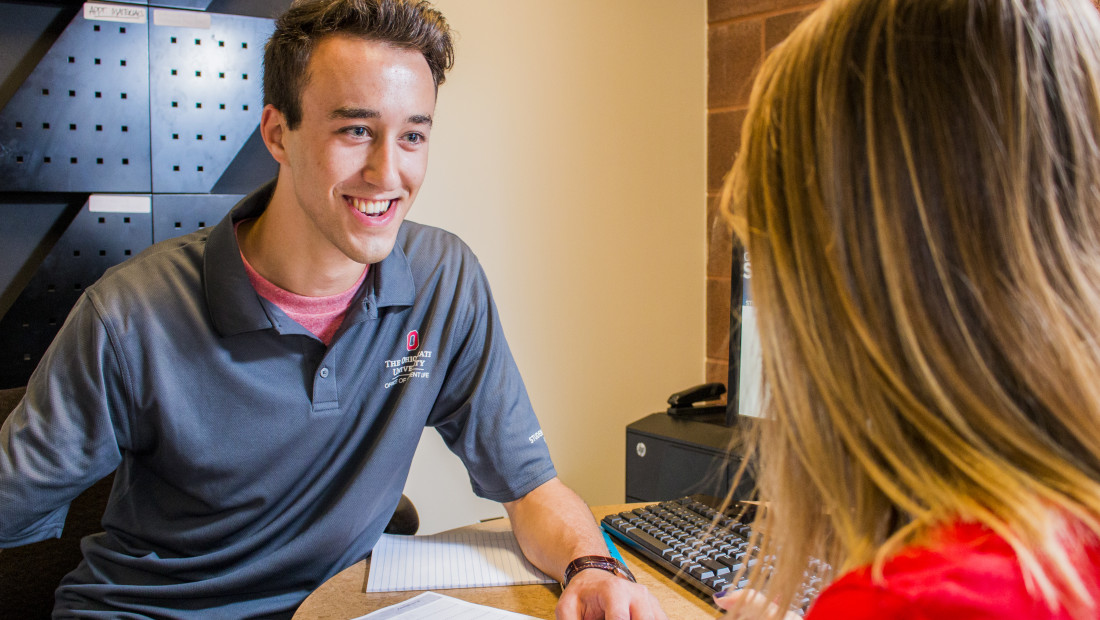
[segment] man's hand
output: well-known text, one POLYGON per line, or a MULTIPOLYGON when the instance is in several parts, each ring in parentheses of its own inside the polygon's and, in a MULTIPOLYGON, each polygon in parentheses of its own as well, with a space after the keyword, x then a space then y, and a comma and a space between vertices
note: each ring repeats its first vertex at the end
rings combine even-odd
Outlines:
MULTIPOLYGON (((609 550, 591 511, 579 497, 554 477, 520 499, 504 504, 512 523, 513 530, 525 555, 536 566, 559 581, 563 579, 567 565, 573 560, 585 556, 609 556, 609 550)), ((604 618, 615 620, 668 620, 656 599, 646 588, 605 570, 589 568, 575 574, 560 599, 555 612, 559 620, 597 620, 604 618)))
POLYGON ((604 618, 608 620, 668 620, 656 599, 645 587, 603 570, 595 569, 586 569, 576 574, 563 592, 556 609, 556 619, 561 620, 598 620, 604 618))

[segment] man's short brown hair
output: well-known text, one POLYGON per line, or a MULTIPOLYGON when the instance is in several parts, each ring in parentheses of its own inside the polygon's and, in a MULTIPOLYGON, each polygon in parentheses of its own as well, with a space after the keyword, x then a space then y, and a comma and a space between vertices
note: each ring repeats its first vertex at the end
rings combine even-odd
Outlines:
POLYGON ((443 15, 425 0, 301 0, 293 3, 289 9, 276 20, 275 30, 265 46, 263 88, 265 105, 270 104, 284 114, 290 129, 295 129, 301 121, 301 96, 309 79, 308 65, 314 49, 324 37, 343 34, 386 43, 397 47, 419 51, 427 61, 436 87, 443 83, 445 73, 453 64, 453 44, 451 31, 443 15))

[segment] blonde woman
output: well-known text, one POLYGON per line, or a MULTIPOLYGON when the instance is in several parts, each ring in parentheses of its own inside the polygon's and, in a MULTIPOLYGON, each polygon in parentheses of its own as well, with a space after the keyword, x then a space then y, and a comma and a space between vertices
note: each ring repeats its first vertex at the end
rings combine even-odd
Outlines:
POLYGON ((762 344, 768 418, 756 438, 760 492, 769 505, 755 523, 765 555, 775 555, 774 572, 749 575, 758 596, 724 596, 732 615, 760 615, 752 600, 770 601, 775 615, 790 607, 815 557, 827 563, 826 587, 808 612, 809 620, 876 618, 1098 618, 1100 612, 1100 16, 1088 0, 834 0, 818 9, 766 60, 754 87, 739 156, 726 189, 731 220, 753 259, 752 286, 762 344))

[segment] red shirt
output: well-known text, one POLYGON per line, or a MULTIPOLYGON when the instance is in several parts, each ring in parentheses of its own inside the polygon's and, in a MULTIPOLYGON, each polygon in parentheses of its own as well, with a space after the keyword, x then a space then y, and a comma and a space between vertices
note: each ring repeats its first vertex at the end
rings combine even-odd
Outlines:
MULTIPOLYGON (((1038 593, 1033 595, 1027 590, 1020 565, 1013 550, 1000 536, 978 524, 959 524, 943 529, 934 546, 906 548, 885 563, 882 582, 873 583, 869 566, 845 574, 823 592, 807 614, 807 620, 859 619, 940 620, 960 619, 1037 620, 1069 620, 1070 616, 1062 609, 1052 612, 1038 593)), ((1087 556, 1092 568, 1092 582, 1100 587, 1100 550, 1095 544, 1090 547, 1087 556)))

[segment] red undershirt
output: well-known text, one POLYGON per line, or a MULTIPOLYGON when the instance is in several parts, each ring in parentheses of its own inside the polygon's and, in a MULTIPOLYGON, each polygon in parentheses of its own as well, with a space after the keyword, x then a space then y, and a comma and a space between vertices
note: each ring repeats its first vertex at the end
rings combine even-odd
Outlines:
MULTIPOLYGON (((241 256, 245 269, 251 283, 259 295, 277 306, 290 317, 316 336, 327 346, 342 323, 348 309, 353 301, 369 270, 369 266, 365 267, 357 282, 344 292, 328 296, 312 297, 295 294, 272 283, 259 274, 249 263, 242 251, 241 256)), ((237 222, 235 229, 242 223, 237 222)))

